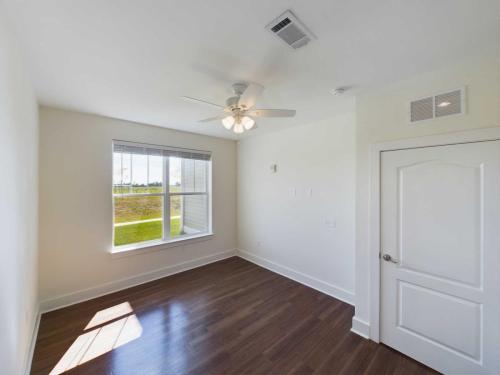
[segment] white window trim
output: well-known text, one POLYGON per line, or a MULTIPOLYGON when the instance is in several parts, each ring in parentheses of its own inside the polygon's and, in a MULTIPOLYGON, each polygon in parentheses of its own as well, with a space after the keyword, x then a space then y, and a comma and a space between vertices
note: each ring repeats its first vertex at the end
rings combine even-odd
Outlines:
POLYGON ((185 192, 169 193, 169 158, 163 157, 163 182, 164 191, 161 193, 114 194, 112 189, 112 213, 113 217, 112 228, 112 242, 110 252, 113 256, 121 257, 133 253, 144 253, 181 246, 190 243, 206 240, 213 238, 214 234, 212 230, 212 162, 211 153, 207 151, 182 148, 117 140, 112 140, 112 154, 113 152, 113 145, 117 144, 133 146, 150 146, 158 149, 171 150, 179 150, 210 155, 210 162, 206 166, 206 184, 204 192, 185 192), (125 197, 138 196, 163 196, 163 238, 160 240, 145 241, 131 244, 116 246, 114 244, 114 200, 115 196, 125 197), (207 231, 189 235, 184 235, 173 238, 170 238, 170 220, 165 220, 166 212, 170 219, 170 197, 175 196, 188 196, 190 195, 205 195, 207 198, 207 231))
POLYGON ((141 242, 136 244, 124 245, 117 247, 113 247, 111 254, 112 258, 121 258, 123 257, 150 253, 168 249, 187 245, 210 240, 214 238, 215 234, 211 232, 194 235, 180 237, 167 241, 157 240, 141 242))

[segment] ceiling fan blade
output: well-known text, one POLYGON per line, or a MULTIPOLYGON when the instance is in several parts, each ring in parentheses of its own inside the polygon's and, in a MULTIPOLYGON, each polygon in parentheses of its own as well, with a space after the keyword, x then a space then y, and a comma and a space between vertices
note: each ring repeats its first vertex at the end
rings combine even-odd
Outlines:
POLYGON ((212 117, 200 120, 198 122, 202 123, 207 122, 215 121, 217 120, 221 120, 228 115, 220 115, 218 116, 212 117))
POLYGON ((239 105, 245 106, 246 109, 249 109, 255 106, 257 98, 261 95, 264 89, 265 88, 261 85, 254 83, 250 83, 244 91, 240 97, 239 101, 239 105))
POLYGON ((246 111, 245 114, 254 117, 258 118, 267 117, 294 117, 296 113, 296 110, 282 109, 253 109, 255 110, 246 111))
POLYGON ((216 104, 208 101, 191 97, 185 96, 181 96, 181 99, 192 102, 197 103, 199 103, 209 105, 213 107, 217 107, 219 109, 224 109, 225 107, 221 105, 216 104))

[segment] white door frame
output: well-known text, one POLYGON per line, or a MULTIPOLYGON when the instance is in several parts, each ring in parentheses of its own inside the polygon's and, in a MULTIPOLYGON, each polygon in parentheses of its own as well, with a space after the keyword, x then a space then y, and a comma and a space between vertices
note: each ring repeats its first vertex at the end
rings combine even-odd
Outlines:
POLYGON ((456 144, 496 140, 500 140, 500 127, 490 127, 458 132, 420 137, 372 144, 370 152, 370 168, 369 227, 369 248, 370 270, 370 339, 378 343, 380 339, 380 261, 379 255, 381 251, 380 244, 380 219, 381 215, 380 202, 380 185, 381 153, 384 151, 389 151, 456 144))

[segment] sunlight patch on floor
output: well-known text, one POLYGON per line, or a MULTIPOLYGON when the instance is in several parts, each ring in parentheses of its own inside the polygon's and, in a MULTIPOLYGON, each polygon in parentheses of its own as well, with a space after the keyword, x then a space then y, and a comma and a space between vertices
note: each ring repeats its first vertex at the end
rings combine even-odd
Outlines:
POLYGON ((123 303, 119 304, 106 309, 100 310, 102 311, 97 312, 84 329, 87 330, 110 321, 118 318, 124 316, 133 312, 132 308, 128 301, 123 303))
POLYGON ((128 343, 138 338, 142 335, 142 327, 135 314, 131 314, 133 311, 129 303, 127 302, 99 311, 93 318, 86 327, 85 330, 99 326, 99 327, 83 333, 76 339, 51 372, 50 375, 57 375, 100 356, 110 351, 128 343))

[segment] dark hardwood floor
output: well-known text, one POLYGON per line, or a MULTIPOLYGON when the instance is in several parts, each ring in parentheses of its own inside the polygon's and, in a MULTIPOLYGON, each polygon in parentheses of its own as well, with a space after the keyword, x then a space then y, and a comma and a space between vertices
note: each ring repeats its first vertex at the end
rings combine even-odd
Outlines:
POLYGON ((350 332, 354 307, 241 259, 235 257, 229 259, 48 313, 42 316, 32 367, 32 374, 62 373, 89 374, 335 374, 427 374, 435 372, 407 357, 383 345, 379 345, 350 332))

